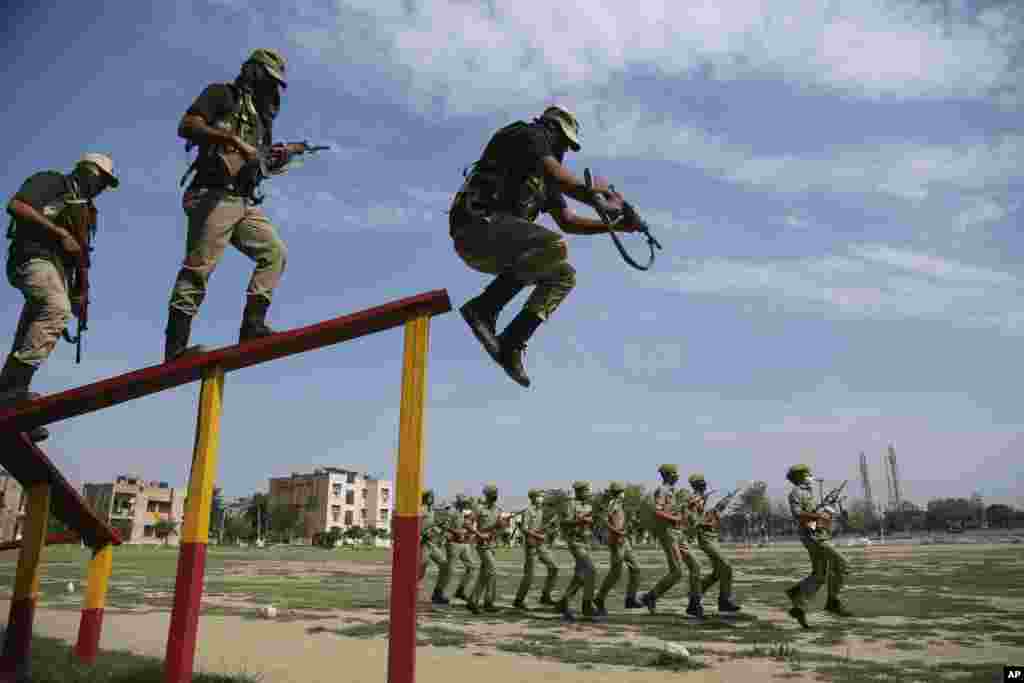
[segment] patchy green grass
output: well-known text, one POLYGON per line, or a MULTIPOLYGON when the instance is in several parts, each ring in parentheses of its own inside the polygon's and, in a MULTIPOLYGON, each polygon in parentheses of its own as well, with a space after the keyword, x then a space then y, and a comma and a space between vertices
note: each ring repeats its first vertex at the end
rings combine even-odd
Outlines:
MULTIPOLYGON (((33 636, 29 674, 33 683, 164 683, 164 662, 154 658, 142 657, 123 651, 101 651, 93 664, 87 665, 81 663, 74 657, 72 647, 57 639, 33 636)), ((192 679, 192 683, 258 683, 259 677, 245 674, 227 675, 196 673, 192 679)))

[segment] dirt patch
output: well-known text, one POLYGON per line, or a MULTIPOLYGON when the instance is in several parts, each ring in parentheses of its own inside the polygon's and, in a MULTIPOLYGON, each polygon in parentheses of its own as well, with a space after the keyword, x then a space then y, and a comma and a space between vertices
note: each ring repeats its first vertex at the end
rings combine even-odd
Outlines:
POLYGON ((249 577, 264 576, 299 577, 305 578, 334 576, 339 578, 352 577, 380 576, 386 577, 391 575, 391 565, 342 560, 310 561, 267 561, 256 563, 249 561, 230 561, 225 562, 223 574, 227 576, 249 577))

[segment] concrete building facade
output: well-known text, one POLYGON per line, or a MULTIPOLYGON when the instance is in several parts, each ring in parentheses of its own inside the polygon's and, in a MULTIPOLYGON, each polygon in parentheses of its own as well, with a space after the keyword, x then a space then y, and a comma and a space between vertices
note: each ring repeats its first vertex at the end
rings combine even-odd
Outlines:
POLYGON ((311 540, 315 534, 328 532, 335 527, 341 531, 353 526, 368 528, 381 528, 390 530, 392 517, 394 488, 391 481, 378 479, 352 469, 336 467, 324 467, 307 474, 293 473, 288 477, 269 478, 269 506, 290 505, 298 507, 304 514, 303 535, 306 540, 311 540))
POLYGON ((4 470, 0 469, 0 542, 12 541, 20 538, 25 516, 25 506, 27 502, 27 498, 20 483, 9 473, 4 470))
POLYGON ((86 483, 83 487, 83 496, 98 514, 109 522, 111 526, 117 529, 126 543, 145 544, 164 544, 165 540, 157 536, 156 525, 161 520, 168 520, 176 524, 176 531, 166 538, 166 543, 173 546, 179 543, 187 489, 170 487, 167 482, 145 481, 138 476, 120 475, 112 483, 86 483))

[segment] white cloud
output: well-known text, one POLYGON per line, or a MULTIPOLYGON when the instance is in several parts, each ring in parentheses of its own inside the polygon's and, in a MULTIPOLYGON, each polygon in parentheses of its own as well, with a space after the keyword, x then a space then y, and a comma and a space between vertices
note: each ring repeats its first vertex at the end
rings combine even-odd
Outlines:
POLYGON ((703 67, 720 80, 768 77, 869 98, 983 97, 996 88, 1014 85, 1012 57, 1020 14, 1012 7, 986 9, 982 21, 968 22, 954 15, 955 29, 946 37, 939 8, 896 0, 863 0, 857 3, 819 3, 802 0, 694 0, 685 3, 645 0, 631 2, 493 3, 472 4, 455 0, 435 0, 421 7, 407 1, 338 0, 331 12, 304 3, 284 3, 278 16, 289 17, 284 29, 293 41, 321 60, 383 66, 406 81, 418 107, 429 111, 439 96, 450 113, 481 112, 601 88, 631 67, 653 68, 667 77, 684 77, 703 67))
POLYGON ((953 218, 953 230, 958 233, 966 233, 978 227, 1001 220, 1018 208, 1018 204, 1007 205, 996 199, 989 197, 978 197, 953 218))
POLYGON ((815 311, 860 318, 941 320, 968 327, 995 328, 1011 334, 1024 334, 1024 281, 1015 275, 925 254, 883 245, 853 245, 846 254, 783 260, 697 259, 682 261, 683 270, 648 281, 654 285, 693 294, 715 294, 759 301, 797 311, 815 311))
POLYGON ((682 366, 683 358, 683 345, 676 343, 662 343, 651 345, 649 342, 626 344, 623 350, 625 363, 632 371, 638 371, 647 376, 654 377, 666 371, 676 370, 682 366))

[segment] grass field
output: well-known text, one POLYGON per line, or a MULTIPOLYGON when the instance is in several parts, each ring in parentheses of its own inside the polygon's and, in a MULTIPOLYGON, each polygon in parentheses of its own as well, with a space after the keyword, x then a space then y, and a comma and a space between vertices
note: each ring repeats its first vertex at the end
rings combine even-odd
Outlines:
MULTIPOLYGON (((735 594, 744 609, 739 615, 721 618, 716 614, 714 589, 705 601, 709 617, 700 622, 685 617, 685 580, 658 603, 658 614, 622 609, 622 585, 608 598, 610 617, 605 623, 564 625, 554 613, 535 608, 523 614, 509 608, 521 574, 521 549, 498 551, 500 613, 474 616, 457 601, 444 608, 420 605, 419 644, 473 651, 527 654, 574 664, 578 667, 687 670, 713 669, 721 661, 764 657, 783 663, 792 676, 813 672, 818 680, 864 683, 876 681, 1001 681, 1003 664, 1024 663, 1024 545, 877 546, 841 549, 852 567, 844 596, 857 617, 840 621, 821 611, 825 591, 809 612, 814 630, 803 631, 786 615, 787 601, 782 591, 809 571, 804 549, 789 544, 758 549, 724 548, 736 571, 735 594), (692 655, 687 659, 666 656, 665 643, 682 643, 692 655)), ((258 608, 271 603, 279 609, 278 621, 309 621, 308 637, 326 634, 348 638, 386 639, 390 556, 389 550, 327 550, 305 547, 253 550, 210 547, 203 613, 260 619, 258 608)), ((117 548, 108 601, 110 611, 165 612, 170 608, 177 557, 176 548, 136 547, 117 548)), ((87 552, 78 548, 47 548, 39 607, 80 610, 84 584, 69 595, 65 584, 83 582, 87 552)), ((657 550, 640 548, 641 589, 650 587, 663 571, 657 550)), ((568 581, 572 561, 566 551, 557 548, 554 555, 562 570, 555 597, 568 581)), ((14 561, 0 561, 0 585, 11 587, 14 576, 14 561)), ((601 579, 605 570, 606 551, 595 549, 601 579)), ((431 568, 425 586, 432 587, 435 574, 431 568)), ((538 580, 529 599, 535 601, 540 584, 538 580)))

